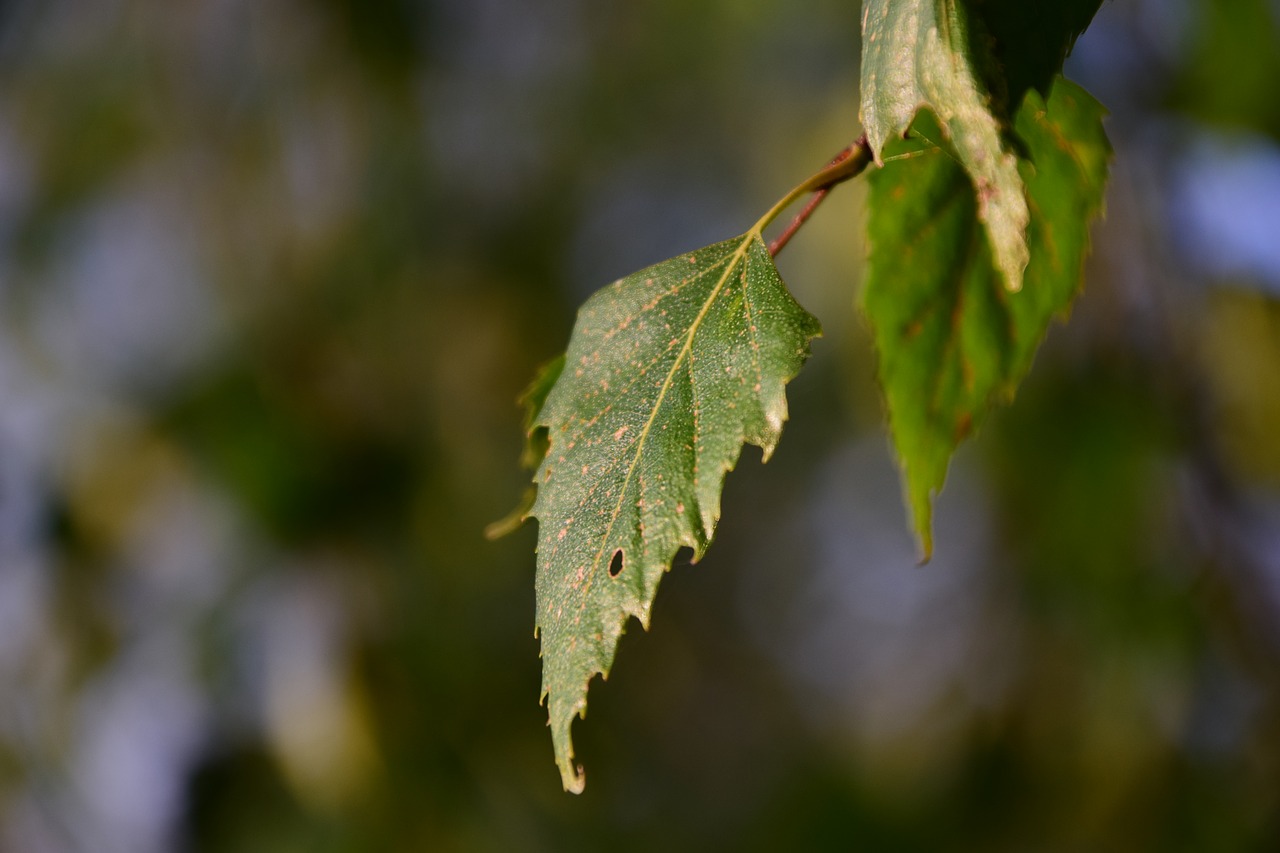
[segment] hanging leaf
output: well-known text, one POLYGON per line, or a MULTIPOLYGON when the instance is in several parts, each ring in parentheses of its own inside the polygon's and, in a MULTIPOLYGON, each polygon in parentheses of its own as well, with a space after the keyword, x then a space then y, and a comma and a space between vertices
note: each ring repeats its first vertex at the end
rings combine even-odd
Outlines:
MULTIPOLYGON (((532 471, 539 467, 546 455, 549 443, 546 427, 537 425, 537 421, 549 393, 563 370, 565 357, 562 353, 541 367, 531 383, 522 393, 518 401, 525 407, 525 423, 526 442, 520 458, 520 467, 532 471)), ((489 525, 485 530, 486 538, 496 539, 515 531, 526 519, 536 499, 536 487, 530 484, 516 508, 504 518, 489 525)))
MULTIPOLYGON (((884 167, 870 175, 868 240, 870 251, 864 301, 879 353, 879 377, 886 399, 892 436, 903 466, 907 498, 926 557, 931 553, 931 502, 944 480, 948 461, 957 444, 976 428, 992 403, 1011 399, 1053 317, 1065 311, 1080 286, 1090 220, 1101 210, 1111 150, 1101 124, 1105 111, 1086 91, 1059 77, 1046 103, 1035 90, 1028 92, 1014 124, 1028 155, 1020 170, 1029 194, 1029 260, 1022 292, 1008 292, 994 261, 987 230, 982 227, 969 175, 949 149, 916 139, 887 144, 884 167)), ((926 113, 916 122, 925 141, 937 138, 937 126, 926 113)))
POLYGON ((975 213, 987 231, 994 265, 1008 291, 1020 290, 1029 255, 1026 238, 1029 214, 1015 154, 1005 145, 1002 123, 992 111, 992 101, 979 70, 991 60, 978 33, 973 32, 968 3, 963 0, 866 0, 864 5, 860 116, 877 163, 883 163, 884 148, 891 138, 904 135, 922 107, 934 113, 940 133, 935 144, 948 144, 971 182, 977 201, 975 213))
POLYGON ((719 515, 723 475, 734 467, 744 442, 761 446, 765 460, 773 452, 788 412, 783 388, 808 357, 810 340, 820 333, 817 321, 792 300, 756 228, 745 235, 657 265, 623 279, 597 293, 581 308, 562 371, 532 427, 546 429, 550 444, 536 476, 537 498, 531 514, 538 518, 537 623, 542 642, 543 688, 558 763, 566 790, 581 791, 584 777, 574 763, 570 729, 573 717, 585 715, 588 681, 598 673, 607 675, 627 619, 634 616, 647 628, 658 583, 680 547, 691 548, 696 561, 711 541, 719 515))

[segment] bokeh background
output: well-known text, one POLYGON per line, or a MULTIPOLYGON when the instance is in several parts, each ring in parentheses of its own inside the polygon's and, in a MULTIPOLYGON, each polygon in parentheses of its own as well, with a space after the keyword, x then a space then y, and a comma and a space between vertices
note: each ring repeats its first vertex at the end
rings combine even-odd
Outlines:
POLYGON ((884 431, 867 330, 854 311, 862 264, 862 188, 843 186, 779 259, 785 278, 827 331, 790 393, 792 422, 768 467, 751 448, 728 481, 718 541, 700 565, 678 564, 663 584, 650 634, 633 627, 575 736, 589 779, 582 797, 562 794, 544 721, 533 619, 534 524, 497 543, 481 536, 521 495, 519 390, 566 342, 577 303, 620 274, 734 234, 857 135, 858 4, 847 0, 273 0, 10 0, 0 6, 0 850, 20 851, 950 850, 1280 850, 1280 81, 1280 4, 1271 0, 1108 0, 1067 67, 1109 107, 1117 161, 1082 300, 1050 337, 1019 397, 959 453, 938 507, 936 560, 918 568, 884 431))

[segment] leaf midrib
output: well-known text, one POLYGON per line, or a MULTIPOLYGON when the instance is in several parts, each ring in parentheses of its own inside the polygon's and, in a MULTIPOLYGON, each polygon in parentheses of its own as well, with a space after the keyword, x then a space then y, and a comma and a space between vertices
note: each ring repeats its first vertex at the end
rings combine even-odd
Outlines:
POLYGON ((644 449, 645 443, 673 381, 685 359, 691 351, 694 338, 711 307, 735 269, 745 256, 746 251, 758 234, 754 230, 746 235, 734 253, 717 283, 708 296, 698 314, 690 325, 684 344, 675 359, 660 389, 649 417, 636 442, 636 448, 621 486, 618 501, 611 515, 609 523, 601 539, 601 544, 593 560, 583 592, 584 596, 591 588, 606 547, 626 499, 628 488, 644 449))

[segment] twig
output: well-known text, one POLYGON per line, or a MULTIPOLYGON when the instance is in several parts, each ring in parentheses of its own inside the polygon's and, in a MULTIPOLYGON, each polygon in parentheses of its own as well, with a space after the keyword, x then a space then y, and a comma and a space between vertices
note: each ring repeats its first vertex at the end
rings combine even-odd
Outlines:
POLYGON ((872 159, 870 149, 865 134, 838 154, 828 163, 827 168, 843 162, 856 155, 859 160, 855 167, 815 190, 806 203, 784 230, 768 247, 770 255, 774 258, 779 253, 806 222, 832 189, 839 184, 850 179, 860 173, 872 159))

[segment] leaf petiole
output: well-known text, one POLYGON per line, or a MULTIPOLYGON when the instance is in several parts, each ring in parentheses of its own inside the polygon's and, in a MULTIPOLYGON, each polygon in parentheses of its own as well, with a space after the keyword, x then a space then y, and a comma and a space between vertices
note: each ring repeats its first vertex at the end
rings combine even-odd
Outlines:
POLYGON ((804 195, 812 193, 812 197, 778 238, 769 245, 769 254, 775 257, 807 220, 833 187, 860 174, 872 160, 872 154, 864 134, 830 161, 826 167, 796 187, 780 200, 756 223, 748 234, 760 234, 787 208, 804 195))

